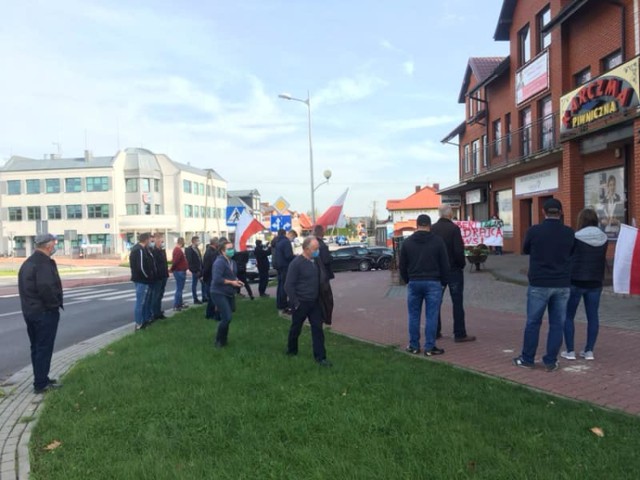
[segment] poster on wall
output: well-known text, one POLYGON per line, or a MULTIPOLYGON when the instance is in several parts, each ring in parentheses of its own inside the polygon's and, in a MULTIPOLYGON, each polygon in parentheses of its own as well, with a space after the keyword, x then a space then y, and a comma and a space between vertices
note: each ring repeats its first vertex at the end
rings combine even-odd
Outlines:
POLYGON ((513 204, 512 200, 513 196, 513 189, 507 189, 509 190, 498 191, 496 197, 497 197, 498 215, 503 224, 503 228, 502 226, 504 236, 509 237, 513 237, 513 204))
POLYGON ((503 246, 502 221, 489 220, 484 222, 474 221, 455 221, 454 223, 460 228, 464 245, 467 246, 475 246, 481 244, 488 246, 503 246))
POLYGON ((584 179, 585 189, 585 206, 592 208, 597 211, 599 222, 599 226, 607 235, 610 240, 617 240, 620 230, 620 225, 625 222, 624 174, 624 167, 614 168, 586 174, 584 179))

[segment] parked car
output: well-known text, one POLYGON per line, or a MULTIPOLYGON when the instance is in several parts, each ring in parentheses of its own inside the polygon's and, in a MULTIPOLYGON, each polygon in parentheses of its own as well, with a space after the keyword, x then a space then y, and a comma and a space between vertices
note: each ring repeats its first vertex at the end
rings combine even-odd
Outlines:
POLYGON ((394 254, 392 249, 387 247, 369 247, 369 251, 370 251, 372 255, 376 256, 376 268, 386 270, 390 268, 394 254))
MULTIPOLYGON (((258 279, 258 273, 257 264, 254 252, 250 250, 249 255, 249 259, 247 265, 247 279, 251 282, 256 282, 258 279)), ((269 271, 269 277, 276 277, 277 273, 276 269, 272 267, 272 259, 269 255, 269 262, 270 266, 269 271)))
POLYGON ((332 268, 334 272, 343 271, 367 271, 373 268, 383 269, 383 265, 389 266, 391 262, 391 256, 384 254, 381 255, 372 253, 368 248, 360 246, 349 246, 336 249, 330 252, 332 256, 332 268))

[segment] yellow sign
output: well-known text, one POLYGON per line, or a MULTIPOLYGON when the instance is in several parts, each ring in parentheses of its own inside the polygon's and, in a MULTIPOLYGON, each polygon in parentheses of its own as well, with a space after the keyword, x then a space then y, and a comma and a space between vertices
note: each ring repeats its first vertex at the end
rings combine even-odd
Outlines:
POLYGON ((283 215, 282 214, 287 211, 290 205, 283 197, 279 197, 274 203, 273 206, 279 214, 283 215))

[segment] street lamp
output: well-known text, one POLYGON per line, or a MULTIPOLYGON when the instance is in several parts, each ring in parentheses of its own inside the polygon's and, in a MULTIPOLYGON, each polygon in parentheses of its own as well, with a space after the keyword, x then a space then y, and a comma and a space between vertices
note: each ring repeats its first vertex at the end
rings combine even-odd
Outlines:
POLYGON ((320 183, 316 186, 315 187, 313 191, 315 192, 319 187, 329 182, 330 178, 331 178, 332 174, 331 170, 328 170, 328 169, 324 171, 323 174, 326 180, 320 183))
POLYGON ((312 223, 315 225, 316 218, 315 213, 315 197, 313 161, 312 135, 311 124, 311 115, 310 96, 308 91, 307 99, 306 100, 293 97, 287 93, 283 93, 277 96, 282 99, 296 101, 306 104, 308 111, 308 127, 309 149, 310 173, 311 208, 312 223))

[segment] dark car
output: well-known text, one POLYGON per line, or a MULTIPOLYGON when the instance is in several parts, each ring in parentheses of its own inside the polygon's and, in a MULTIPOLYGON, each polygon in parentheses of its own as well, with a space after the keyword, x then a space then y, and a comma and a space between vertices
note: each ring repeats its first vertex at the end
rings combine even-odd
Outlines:
POLYGON ((375 268, 386 270, 390 268, 394 254, 392 249, 387 247, 368 247, 371 254, 375 256, 376 263, 375 268))
MULTIPOLYGON (((247 279, 251 282, 256 282, 258 279, 258 272, 256 260, 254 252, 250 250, 249 255, 249 259, 247 265, 247 279)), ((269 272, 269 277, 277 277, 277 271, 272 266, 271 260, 271 256, 268 256, 270 265, 269 272)))
POLYGON ((380 261, 383 257, 387 259, 390 266, 391 257, 387 255, 382 255, 373 254, 367 247, 357 246, 348 246, 331 251, 332 259, 332 267, 333 271, 352 271, 356 270, 363 271, 367 271, 373 268, 383 269, 380 265, 380 261))

